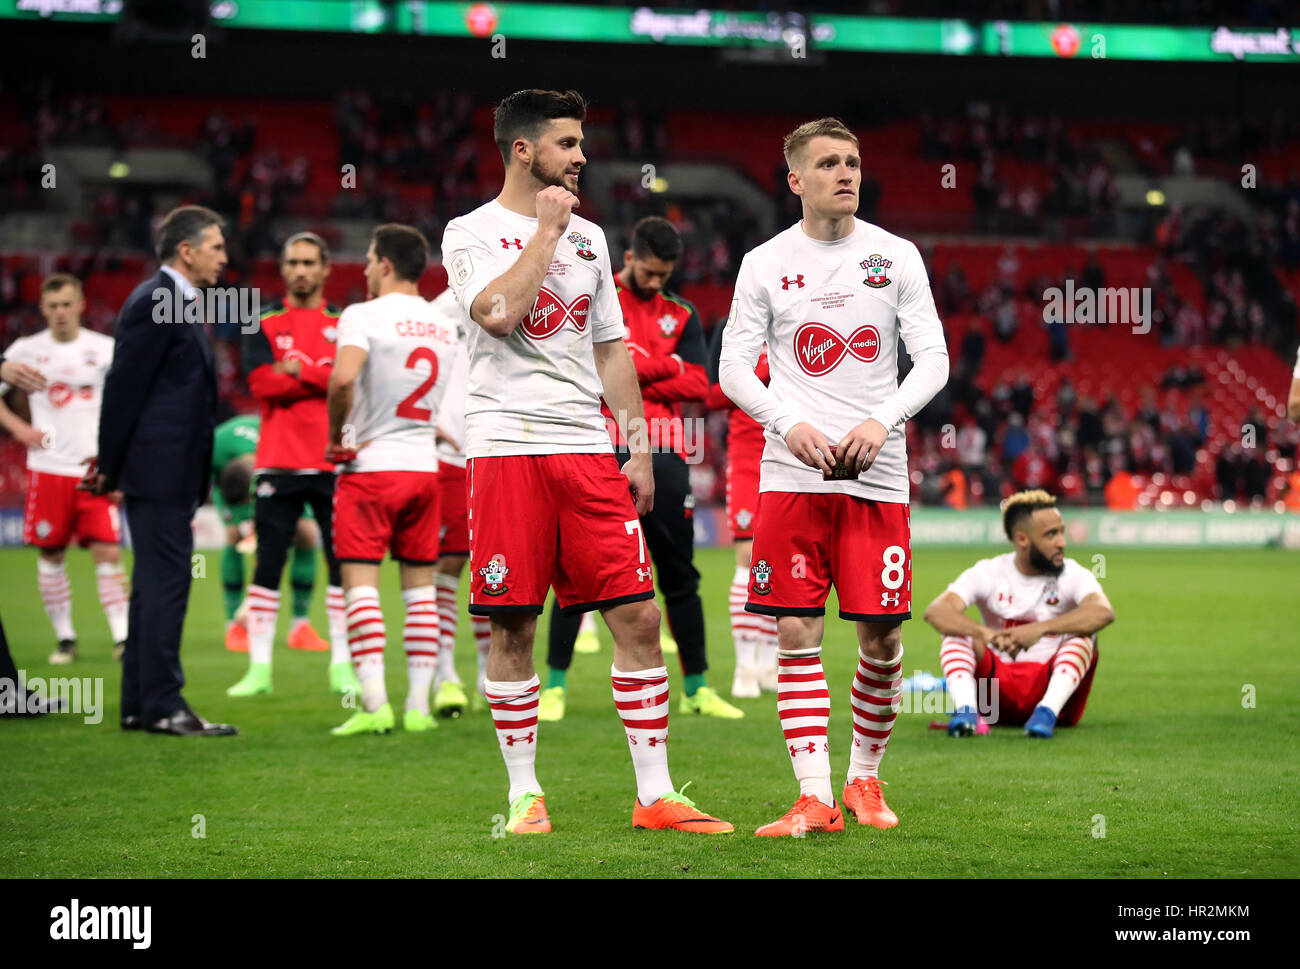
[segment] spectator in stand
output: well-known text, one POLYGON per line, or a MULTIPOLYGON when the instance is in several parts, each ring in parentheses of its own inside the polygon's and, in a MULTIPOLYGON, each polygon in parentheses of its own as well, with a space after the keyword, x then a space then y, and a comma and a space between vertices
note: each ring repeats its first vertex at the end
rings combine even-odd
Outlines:
POLYGON ((1105 499, 1107 508, 1111 510, 1132 510, 1136 508, 1139 494, 1141 490, 1135 481, 1133 476, 1127 469, 1121 468, 1110 479, 1106 484, 1104 490, 1105 499))
POLYGON ((1238 499, 1243 474, 1241 448, 1239 444, 1232 442, 1222 448, 1216 460, 1215 473, 1219 500, 1224 502, 1238 499))
POLYGON ((1014 412, 1009 416, 1006 429, 1004 433, 1001 458, 1004 466, 1009 466, 1025 452, 1030 442, 1028 433, 1024 425, 1023 417, 1018 412, 1014 412))

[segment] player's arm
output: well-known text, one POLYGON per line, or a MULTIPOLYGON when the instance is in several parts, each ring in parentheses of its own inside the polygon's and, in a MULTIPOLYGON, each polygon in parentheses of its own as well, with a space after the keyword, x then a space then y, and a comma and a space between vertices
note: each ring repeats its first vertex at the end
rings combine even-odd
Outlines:
POLYGON ((654 483, 648 436, 643 430, 636 434, 637 429, 645 426, 643 402, 630 354, 622 340, 593 343, 595 365, 602 385, 604 397, 628 446, 631 456, 622 469, 631 486, 638 516, 643 516, 653 509, 654 483))
POLYGON ((1113 623, 1115 617, 1111 604, 1103 592, 1093 592, 1082 599, 1075 608, 1052 619, 1030 624, 1026 628, 1036 628, 1040 638, 1046 635, 1090 635, 1113 623))
POLYGON ((858 474, 872 464, 889 435, 917 413, 946 385, 949 372, 949 361, 944 332, 938 316, 923 263, 914 245, 906 243, 906 260, 901 264, 898 276, 898 319, 899 331, 913 366, 899 387, 860 424, 851 429, 839 443, 837 453, 841 461, 852 466, 858 474))
POLYGON ((969 637, 987 646, 994 636, 995 631, 981 622, 976 621, 966 614, 967 604, 957 592, 948 589, 928 604, 923 619, 942 635, 969 637))
MULTIPOLYGON (((1293 377, 1290 387, 1287 408, 1288 417, 1291 421, 1300 423, 1300 374, 1293 377)), ((1300 369, 1300 362, 1298 362, 1298 369, 1300 369)))
POLYGON ((0 396, 0 424, 17 440, 28 448, 41 448, 44 437, 44 433, 30 424, 7 406, 3 396, 0 396))
POLYGON ((241 334, 241 368, 246 378, 251 396, 261 401, 284 403, 310 396, 316 393, 298 378, 303 365, 296 359, 276 360, 268 338, 263 328, 259 326, 254 330, 241 334))
POLYGON ((748 254, 742 262, 733 297, 731 312, 725 325, 719 369, 719 383, 725 395, 756 421, 783 438, 794 456, 807 465, 829 474, 832 470, 830 445, 823 433, 791 412, 754 373, 766 339, 771 313, 765 294, 756 280, 748 254))
POLYGON ((350 448, 344 446, 343 429, 353 403, 356 380, 368 357, 368 350, 354 345, 341 345, 330 377, 327 394, 327 406, 329 425, 329 443, 331 451, 357 449, 357 442, 349 442, 350 448))
POLYGON ((691 310, 677 343, 675 353, 663 359, 674 365, 672 370, 665 376, 647 383, 643 380, 642 393, 645 399, 664 403, 681 402, 703 402, 709 392, 709 379, 706 367, 707 359, 702 323, 694 307, 687 304, 691 310))
POLYGON ((568 224, 571 213, 579 204, 577 196, 558 186, 549 186, 537 194, 538 228, 511 268, 491 281, 474 299, 469 308, 470 317, 492 335, 503 339, 511 335, 530 313, 554 255, 555 249, 568 224))

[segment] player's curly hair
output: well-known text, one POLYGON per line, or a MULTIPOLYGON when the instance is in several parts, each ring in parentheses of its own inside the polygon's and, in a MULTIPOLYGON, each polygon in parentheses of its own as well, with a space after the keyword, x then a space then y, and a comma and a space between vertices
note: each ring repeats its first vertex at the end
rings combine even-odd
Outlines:
POLYGON ((793 171, 802 160, 803 150, 812 139, 819 136, 827 136, 852 142, 855 148, 859 148, 859 141, 849 128, 837 118, 826 117, 805 123, 786 135, 783 144, 783 152, 788 168, 793 171))
POLYGON ((1042 489, 1031 489, 1018 492, 1003 500, 1000 506, 1002 514, 1005 534, 1009 540, 1014 541, 1014 531, 1022 521, 1031 517, 1034 512, 1040 509, 1057 507, 1056 497, 1042 489))
POLYGON ((224 501, 231 506, 241 505, 249 500, 253 468, 252 461, 244 457, 233 459, 224 467, 219 476, 218 487, 224 501))

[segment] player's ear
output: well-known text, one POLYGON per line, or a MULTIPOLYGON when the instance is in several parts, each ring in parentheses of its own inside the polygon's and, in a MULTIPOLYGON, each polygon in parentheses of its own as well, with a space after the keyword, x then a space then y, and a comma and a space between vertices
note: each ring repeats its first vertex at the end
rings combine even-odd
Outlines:
POLYGON ((788 185, 793 194, 800 196, 802 195, 802 188, 800 176, 798 171, 792 168, 788 171, 787 178, 788 185))

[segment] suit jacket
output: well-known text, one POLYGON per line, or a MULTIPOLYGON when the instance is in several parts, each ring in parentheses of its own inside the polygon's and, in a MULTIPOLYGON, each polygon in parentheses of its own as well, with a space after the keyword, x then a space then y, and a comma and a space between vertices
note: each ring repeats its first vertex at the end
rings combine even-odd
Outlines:
POLYGON ((183 293, 174 279, 161 270, 133 290, 119 313, 113 333, 116 341, 113 362, 105 380, 98 440, 98 471, 127 496, 178 503, 202 503, 208 495, 218 392, 212 348, 202 323, 185 322, 183 293))

